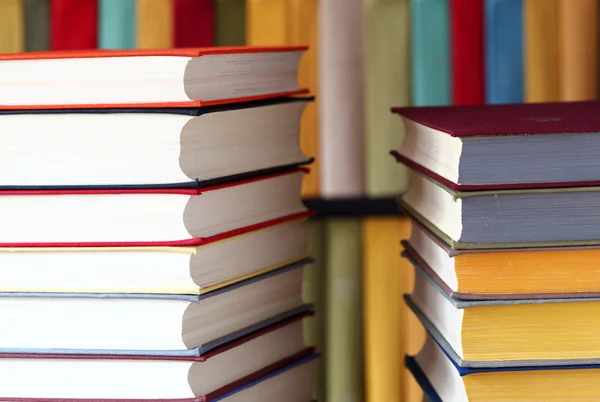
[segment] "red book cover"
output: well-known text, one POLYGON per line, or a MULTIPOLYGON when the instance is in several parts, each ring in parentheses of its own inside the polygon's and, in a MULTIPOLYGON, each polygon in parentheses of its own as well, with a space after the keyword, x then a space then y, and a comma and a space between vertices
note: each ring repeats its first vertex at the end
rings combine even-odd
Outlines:
POLYGON ((50 20, 51 32, 50 44, 51 50, 76 50, 95 49, 97 46, 97 7, 98 9, 97 0, 51 0, 50 20))
POLYGON ((214 28, 213 5, 211 0, 175 0, 173 4, 175 21, 174 26, 175 31, 174 34, 175 47, 179 48, 200 47, 208 47, 214 45, 214 28))
POLYGON ((452 82, 452 102, 456 105, 474 105, 484 103, 484 51, 483 0, 452 0, 450 6, 452 82))
POLYGON ((417 123, 448 134, 454 137, 530 134, 580 133, 589 132, 600 132, 600 101, 586 101, 584 102, 566 102, 490 105, 435 107, 414 107, 392 108, 392 112, 417 123))

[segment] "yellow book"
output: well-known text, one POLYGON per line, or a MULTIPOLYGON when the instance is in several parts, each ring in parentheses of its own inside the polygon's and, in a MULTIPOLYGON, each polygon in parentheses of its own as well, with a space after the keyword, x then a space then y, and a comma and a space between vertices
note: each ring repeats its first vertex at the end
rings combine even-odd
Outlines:
POLYGON ((389 155, 389 151, 397 148, 402 144, 404 127, 401 120, 389 111, 391 106, 408 106, 410 102, 410 23, 410 0, 365 0, 365 94, 364 98, 365 118, 365 191, 369 197, 382 197, 397 196, 408 188, 408 173, 405 167, 399 164, 389 155))
POLYGON ((318 169, 319 165, 318 146, 318 130, 317 113, 318 91, 317 87, 318 81, 318 59, 317 4, 317 0, 288 0, 287 45, 306 45, 310 48, 301 58, 298 82, 300 87, 310 89, 311 93, 317 95, 316 100, 307 106, 301 121, 301 129, 300 144, 305 155, 316 159, 310 166, 310 173, 303 178, 302 191, 302 197, 315 197, 319 196, 318 169))
POLYGON ((174 19, 173 12, 173 5, 171 0, 137 0, 136 8, 137 16, 137 47, 141 49, 155 49, 172 48, 174 44, 174 36, 173 23, 174 19))
POLYGON ((396 217, 374 217, 365 219, 363 223, 363 299, 365 316, 364 320, 366 396, 366 402, 420 402, 423 395, 415 381, 404 369, 403 358, 405 354, 414 354, 421 348, 424 338, 424 332, 415 319, 408 314, 408 309, 402 300, 402 295, 412 289, 412 276, 405 260, 399 257, 399 239, 409 235, 410 229, 410 222, 408 218, 396 217))
POLYGON ((524 0, 525 7, 524 11, 525 15, 525 98, 527 102, 551 102, 560 100, 559 48, 559 0, 524 0))
MULTIPOLYGON (((318 39, 317 24, 317 0, 246 0, 246 38, 248 45, 304 45, 309 46, 309 50, 304 54, 301 60, 298 81, 300 87, 309 89, 312 94, 316 94, 318 81, 317 72, 318 39)), ((310 173, 303 178, 302 197, 315 197, 319 195, 318 170, 319 163, 318 146, 317 103, 313 102, 307 106, 301 121, 301 129, 300 144, 305 155, 315 158, 315 162, 310 165, 310 173)))
POLYGON ((597 335, 600 328, 600 316, 597 312, 600 307, 600 301, 596 299, 574 299, 554 301, 518 300, 484 300, 468 301, 451 298, 430 279, 423 271, 416 270, 415 287, 409 298, 408 302, 425 326, 437 329, 439 336, 445 340, 458 357, 459 364, 476 363, 489 367, 499 361, 512 366, 516 365, 529 366, 535 361, 540 364, 551 366, 562 360, 592 360, 600 357, 600 339, 597 335))
POLYGON ((600 392, 600 369, 586 367, 563 369, 534 369, 521 370, 467 369, 460 373, 440 347, 432 338, 428 337, 426 344, 421 352, 409 363, 413 369, 416 364, 436 392, 438 398, 444 401, 459 402, 481 402, 502 401, 519 402, 548 401, 565 402, 590 402, 598 400, 600 392))
POLYGON ((520 295, 525 298, 562 294, 570 297, 593 293, 600 297, 600 267, 597 262, 600 258, 600 247, 552 247, 528 249, 464 250, 453 250, 440 238, 423 226, 416 224, 409 239, 403 242, 406 254, 451 292, 453 296, 464 298, 475 295, 485 298, 513 295, 520 295))
POLYGON ((579 101, 596 99, 598 94, 598 9, 599 5, 597 0, 560 0, 559 6, 560 10, 560 64, 561 86, 561 101, 579 101))
POLYGON ((2 0, 0 3, 0 53, 7 53, 22 52, 24 49, 24 5, 22 0, 2 0))

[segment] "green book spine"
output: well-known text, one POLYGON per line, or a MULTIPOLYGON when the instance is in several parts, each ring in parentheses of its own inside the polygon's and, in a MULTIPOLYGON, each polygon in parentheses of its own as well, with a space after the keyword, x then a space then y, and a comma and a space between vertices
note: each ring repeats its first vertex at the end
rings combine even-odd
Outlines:
POLYGON ((135 8, 135 0, 100 0, 99 7, 99 36, 98 34, 99 47, 103 49, 132 49, 136 47, 135 23, 136 19, 135 8))
POLYGON ((399 148, 403 139, 403 124, 400 118, 389 111, 392 106, 408 106, 410 102, 410 29, 409 19, 410 13, 410 0, 366 0, 365 9, 365 37, 366 45, 365 70, 365 118, 366 122, 365 161, 366 194, 370 197, 385 197, 396 196, 404 192, 408 186, 408 171, 403 165, 398 164, 388 152, 399 148))
POLYGON ((215 27, 215 42, 217 46, 242 46, 246 45, 246 39, 245 35, 246 27, 246 9, 245 0, 216 0, 215 5, 216 22, 215 27))
POLYGON ((50 19, 49 10, 49 0, 26 0, 25 7, 25 51, 45 51, 49 50, 49 30, 50 26, 49 23, 50 19))
POLYGON ((324 230, 324 222, 319 219, 313 219, 308 222, 308 249, 309 253, 316 261, 316 263, 306 266, 303 272, 303 299, 305 303, 312 303, 316 313, 314 317, 305 321, 304 328, 304 335, 307 346, 314 346, 318 352, 324 355, 316 362, 315 385, 314 398, 318 401, 325 401, 325 369, 324 362, 326 357, 325 344, 325 268, 326 254, 324 230))
POLYGON ((325 227, 327 254, 326 262, 327 276, 326 281, 327 285, 326 304, 327 313, 326 332, 326 396, 325 400, 329 402, 357 402, 364 401, 363 349, 362 298, 362 256, 361 219, 328 219, 325 227))

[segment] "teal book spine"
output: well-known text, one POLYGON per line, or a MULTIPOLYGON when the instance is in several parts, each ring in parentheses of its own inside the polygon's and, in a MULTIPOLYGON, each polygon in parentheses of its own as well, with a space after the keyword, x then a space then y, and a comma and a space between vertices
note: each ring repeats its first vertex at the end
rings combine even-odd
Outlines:
POLYGON ((451 75, 450 52, 449 0, 411 0, 411 64, 412 74, 411 90, 412 105, 417 106, 442 106, 451 104, 451 75))
POLYGON ((100 0, 99 5, 98 21, 99 31, 99 47, 102 49, 132 49, 136 47, 135 6, 135 0, 100 0))

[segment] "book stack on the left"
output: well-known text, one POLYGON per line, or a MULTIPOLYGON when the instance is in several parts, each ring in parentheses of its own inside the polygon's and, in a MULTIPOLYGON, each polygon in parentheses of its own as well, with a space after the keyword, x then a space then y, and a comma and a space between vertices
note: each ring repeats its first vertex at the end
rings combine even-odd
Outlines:
POLYGON ((302 267, 308 262, 305 221, 309 213, 300 199, 300 185, 309 159, 301 152, 298 141, 302 111, 311 98, 292 97, 306 92, 297 87, 297 69, 303 48, 221 48, 196 50, 56 53, 36 53, 0 56, 0 394, 0 400, 273 401, 310 402, 313 391, 312 360, 317 356, 303 342, 302 323, 312 315, 311 306, 302 303, 302 267))

